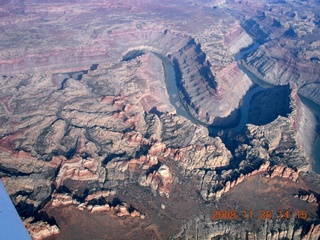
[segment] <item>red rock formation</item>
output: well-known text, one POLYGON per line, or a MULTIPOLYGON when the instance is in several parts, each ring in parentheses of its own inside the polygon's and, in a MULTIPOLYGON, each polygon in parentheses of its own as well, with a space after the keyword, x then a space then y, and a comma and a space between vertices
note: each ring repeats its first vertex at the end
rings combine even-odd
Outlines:
POLYGON ((232 188, 243 182, 245 179, 257 174, 261 172, 265 172, 269 173, 265 176, 273 178, 276 177, 280 177, 292 180, 292 181, 297 182, 299 175, 299 171, 296 171, 290 168, 286 167, 282 165, 276 165, 272 167, 270 167, 270 162, 268 161, 262 164, 261 164, 259 168, 247 174, 240 174, 240 176, 236 179, 232 181, 227 181, 222 189, 218 190, 219 191, 209 193, 208 198, 216 197, 217 200, 218 199, 222 196, 221 195, 227 192, 232 188))
MULTIPOLYGON (((164 80, 165 72, 160 59, 151 50, 178 62, 182 80, 178 79, 180 94, 191 113, 202 121, 211 124, 228 124, 237 117, 236 109, 240 100, 251 85, 251 80, 239 69, 233 57, 236 52, 252 43, 251 37, 240 27, 240 21, 255 18, 256 13, 267 10, 265 17, 284 18, 279 29, 269 34, 271 39, 281 44, 268 43, 247 58, 248 69, 253 68, 265 79, 277 80, 279 85, 295 80, 298 86, 316 79, 318 71, 316 54, 320 45, 316 42, 307 45, 307 50, 301 44, 304 40, 315 38, 317 33, 315 16, 316 8, 308 14, 302 26, 292 25, 300 40, 280 39, 285 30, 287 11, 284 7, 291 8, 299 3, 292 1, 281 6, 281 11, 266 1, 257 4, 252 1, 237 3, 230 1, 222 8, 218 7, 226 1, 164 1, 150 4, 145 1, 105 1, 81 0, 71 3, 45 3, 39 0, 21 1, 7 1, 0 3, 1 31, 0 58, 0 156, 1 178, 17 206, 29 205, 31 214, 35 214, 52 196, 52 206, 56 212, 65 205, 77 204, 79 209, 125 217, 145 217, 137 210, 132 210, 124 204, 93 205, 103 197, 107 201, 119 187, 128 200, 133 191, 127 191, 127 186, 142 192, 152 191, 172 199, 164 199, 169 214, 155 220, 150 214, 150 221, 145 225, 156 223, 166 231, 179 231, 172 218, 165 224, 169 216, 180 212, 182 217, 193 218, 206 214, 208 209, 221 203, 209 201, 233 189, 252 175, 264 172, 277 181, 286 178, 293 180, 299 186, 299 171, 306 169, 306 159, 301 152, 301 148, 310 153, 310 138, 314 125, 310 113, 295 101, 292 115, 278 118, 266 126, 248 126, 243 141, 233 156, 220 139, 208 137, 208 130, 174 114, 175 110, 169 102, 164 80), (129 61, 120 61, 129 51, 139 49, 149 53, 129 61), (245 165, 252 167, 257 161, 271 161, 275 166, 270 168, 268 162, 245 175, 245 165), (243 158, 238 170, 229 165, 232 157, 243 158), (57 194, 52 188, 52 182, 60 190, 67 186, 69 194, 57 194), (80 204, 72 199, 81 194, 85 197, 88 190, 91 194, 80 204), (175 205, 175 199, 187 200, 181 206, 175 205), (192 217, 184 213, 185 209, 196 212, 192 217), (198 198, 196 191, 200 191, 203 199, 198 198), (311 29, 305 36, 302 29, 311 29), (219 185, 223 189, 212 192, 219 185), (113 189, 109 191, 97 191, 97 189, 113 189), (209 205, 201 205, 204 198, 209 205), (190 201, 190 197, 194 199, 199 206, 190 201), (287 166, 297 167, 296 172, 287 166), (159 112, 149 111, 155 107, 159 112), (17 74, 27 71, 31 74, 17 74), (172 211, 171 206, 178 207, 172 211)), ((202 220, 185 227, 181 233, 183 237, 204 239, 218 237, 241 238, 226 225, 210 228, 214 225, 211 218, 208 224, 202 220), (201 225, 206 225, 205 230, 201 230, 201 225)), ((56 227, 43 223, 38 223, 29 229, 42 239, 57 231, 56 227)), ((164 209, 157 198, 142 194, 149 202, 136 196, 136 200, 146 204, 145 209, 151 213, 158 211, 150 202, 155 202, 164 209)), ((310 229, 291 227, 297 230, 297 238, 306 233, 311 239, 319 233, 318 225, 313 225, 310 229)), ((263 238, 282 238, 289 235, 280 230, 272 231, 262 226, 263 238)), ((238 230, 253 238, 261 235, 249 231, 243 223, 238 230)), ((262 30, 272 29, 267 20, 259 22, 262 30)), ((305 12, 301 11, 294 19, 299 19, 305 12)), ((308 196, 306 201, 314 201, 313 197, 308 196)), ((235 199, 228 199, 227 205, 235 199)))
POLYGON ((308 240, 310 239, 315 240, 319 238, 320 234, 320 224, 312 224, 312 226, 311 226, 309 231, 308 232, 302 239, 304 240, 308 240))
POLYGON ((85 203, 87 203, 92 200, 94 199, 98 199, 102 197, 106 197, 115 195, 117 193, 113 190, 109 191, 110 190, 105 190, 103 191, 97 191, 92 194, 88 195, 85 199, 85 203))
POLYGON ((78 209, 79 208, 83 210, 86 209, 92 213, 92 214, 97 213, 104 213, 111 214, 118 217, 130 217, 134 218, 139 217, 137 218, 144 219, 145 217, 145 215, 140 213, 140 212, 135 209, 131 212, 129 212, 129 208, 127 208, 127 204, 125 203, 122 204, 124 205, 110 206, 109 204, 101 205, 97 205, 91 206, 93 205, 87 205, 84 209, 84 207, 79 205, 78 209))
POLYGON ((63 183, 66 179, 70 179, 82 181, 96 180, 100 181, 104 181, 105 170, 101 167, 101 163, 98 162, 98 161, 91 158, 85 159, 85 160, 79 157, 76 157, 68 161, 63 162, 55 182, 57 188, 62 185, 63 185, 63 183))
POLYGON ((80 203, 71 197, 73 196, 66 194, 61 194, 55 193, 53 194, 52 195, 51 204, 53 207, 69 205, 73 205, 71 204, 77 205, 80 203))
POLYGON ((59 234, 60 230, 59 229, 56 225, 50 225, 46 222, 45 222, 39 221, 41 222, 31 223, 27 223, 25 224, 27 229, 30 234, 32 239, 37 240, 41 240, 50 237, 54 235, 59 234))
POLYGON ((296 182, 299 176, 299 170, 297 171, 288 167, 286 167, 282 165, 277 165, 270 168, 268 176, 272 178, 276 177, 280 177, 289 179, 295 182, 296 182))
POLYGON ((243 175, 245 174, 240 174, 240 176, 236 179, 232 181, 227 181, 224 187, 216 192, 213 192, 209 193, 208 197, 211 198, 215 197, 216 199, 220 199, 222 194, 227 193, 232 188, 243 182, 245 179, 256 174, 260 172, 264 172, 269 170, 270 162, 268 161, 260 165, 259 169, 253 171, 253 172, 243 175))
POLYGON ((172 175, 168 166, 164 165, 163 165, 157 170, 156 170, 152 173, 151 173, 147 176, 142 176, 140 181, 140 185, 145 186, 150 186, 153 191, 158 191, 161 197, 162 196, 166 196, 168 199, 170 195, 170 191, 168 188, 171 183, 173 183, 173 180, 172 175))
POLYGON ((317 197, 312 193, 308 194, 302 194, 294 195, 295 198, 298 198, 309 203, 317 203, 318 201, 317 197))

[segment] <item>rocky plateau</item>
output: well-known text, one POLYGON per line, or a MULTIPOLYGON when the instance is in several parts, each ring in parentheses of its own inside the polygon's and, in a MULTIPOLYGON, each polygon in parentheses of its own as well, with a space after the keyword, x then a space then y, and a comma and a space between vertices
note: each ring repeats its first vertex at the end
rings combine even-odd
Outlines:
POLYGON ((320 103, 319 77, 320 73, 320 2, 316 0, 297 1, 291 0, 256 1, 218 0, 165 1, 143 0, 137 1, 49 0, 4 0, 0 5, 0 177, 32 239, 297 239, 317 239, 320 235, 320 177, 312 165, 320 159, 313 155, 318 129, 317 109, 320 103), (167 81, 176 81, 177 94, 173 94, 167 81), (240 131, 232 130, 244 118, 246 122, 240 131), (179 116, 178 111, 186 111, 191 117, 179 116), (256 90, 246 105, 244 98, 256 90), (175 70, 172 77, 168 68, 175 70), (214 134, 211 128, 219 129, 214 134), (253 216, 247 217, 250 210, 253 216))

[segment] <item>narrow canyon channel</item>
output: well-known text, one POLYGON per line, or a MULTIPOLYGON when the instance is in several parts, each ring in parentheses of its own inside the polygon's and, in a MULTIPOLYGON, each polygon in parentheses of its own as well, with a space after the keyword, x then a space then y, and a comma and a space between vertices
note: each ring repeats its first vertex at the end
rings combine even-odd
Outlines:
POLYGON ((316 173, 320 174, 320 133, 318 133, 314 146, 314 150, 313 154, 314 160, 314 164, 313 169, 316 173))
POLYGON ((305 104, 317 117, 318 124, 317 129, 317 136, 314 143, 313 150, 313 158, 314 162, 313 169, 316 173, 320 174, 320 128, 319 124, 320 114, 320 106, 312 101, 304 97, 299 95, 300 98, 303 104, 305 104))
POLYGON ((157 56, 162 60, 163 65, 165 72, 166 87, 168 92, 169 98, 170 103, 175 107, 176 111, 177 114, 183 116, 195 124, 199 124, 203 125, 202 123, 192 116, 190 114, 184 106, 180 98, 178 89, 174 67, 172 63, 168 58, 161 55, 157 53, 153 53, 157 56))
MULTIPOLYGON (((239 114, 238 121, 235 126, 229 127, 215 127, 206 125, 199 121, 195 117, 191 116, 184 106, 180 98, 177 83, 175 71, 173 64, 168 58, 158 53, 153 52, 156 56, 160 58, 162 61, 166 76, 165 75, 166 85, 167 89, 170 103, 175 107, 177 114, 183 116, 189 120, 193 123, 198 125, 202 125, 208 128, 210 136, 218 136, 219 132, 223 130, 225 132, 233 131, 234 132, 241 132, 245 127, 248 122, 248 117, 252 99, 253 96, 258 93, 274 87, 271 85, 262 81, 245 69, 239 64, 239 68, 246 73, 253 83, 251 87, 247 92, 241 101, 239 107, 239 114)), ((315 163, 313 167, 315 172, 320 173, 320 135, 319 133, 315 143, 313 152, 313 156, 315 163)), ((259 44, 255 42, 247 48, 244 49, 238 53, 235 57, 236 60, 239 61, 245 57, 245 55, 255 51, 259 46, 259 44)), ((125 55, 123 58, 124 62, 135 58, 145 53, 143 50, 133 50, 125 55)), ((312 107, 311 107, 316 114, 317 112, 319 120, 320 112, 320 108, 316 110, 312 107)), ((305 102, 307 101, 302 101, 307 105, 311 105, 305 102)))
MULTIPOLYGON (((218 127, 208 126, 202 123, 189 114, 180 99, 176 79, 174 67, 172 63, 169 59, 159 54, 155 53, 162 61, 165 69, 166 75, 166 84, 170 102, 175 107, 177 114, 185 117, 195 124, 200 124, 208 128, 209 132, 211 136, 218 136, 219 131, 223 130, 228 131, 239 132, 243 130, 245 126, 248 122, 248 116, 251 100, 253 96, 257 93, 265 90, 272 86, 266 84, 262 86, 256 83, 260 81, 252 76, 249 76, 254 84, 252 86, 247 92, 241 101, 239 108, 239 117, 238 121, 235 126, 230 127, 224 126, 218 127)), ((236 55, 235 58, 238 60, 242 59, 245 55, 256 50, 259 46, 258 42, 253 44, 236 55)))
MULTIPOLYGON (((208 127, 209 132, 211 136, 218 136, 218 133, 222 130, 226 131, 241 132, 245 127, 248 122, 249 111, 251 103, 252 97, 257 93, 265 90, 274 87, 274 86, 264 82, 257 78, 239 64, 239 68, 246 73, 253 83, 253 86, 250 88, 241 101, 239 108, 239 117, 237 125, 230 128, 228 127, 217 127, 207 126, 191 116, 184 106, 180 99, 176 80, 175 71, 172 62, 169 61, 169 59, 159 54, 155 54, 162 60, 165 69, 166 75, 166 84, 170 102, 175 107, 177 114, 185 117, 195 124, 200 124, 208 127)), ((320 173, 320 132, 319 132, 316 140, 314 146, 313 154, 314 162, 313 170, 317 173, 320 173)), ((237 61, 241 60, 244 56, 256 50, 260 45, 255 42, 255 43, 238 53, 235 57, 237 61)), ((312 110, 318 115, 318 119, 320 119, 320 106, 316 111, 313 105, 312 110)), ((310 107, 306 101, 303 101, 306 105, 310 107)))

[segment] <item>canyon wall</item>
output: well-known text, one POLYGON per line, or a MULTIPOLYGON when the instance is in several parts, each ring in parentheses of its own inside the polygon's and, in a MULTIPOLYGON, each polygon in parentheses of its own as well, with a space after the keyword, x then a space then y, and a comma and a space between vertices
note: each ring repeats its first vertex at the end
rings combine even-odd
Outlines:
MULTIPOLYGON (((300 88, 298 94, 310 100, 315 103, 319 106, 320 104, 320 86, 319 82, 314 82, 316 83, 310 83, 305 85, 300 88)), ((316 109, 315 109, 316 111, 318 110, 316 109)))
POLYGON ((284 85, 290 82, 295 82, 299 88, 304 84, 318 81, 320 72, 319 67, 319 63, 315 62, 308 61, 307 59, 297 59, 292 52, 285 49, 278 43, 271 42, 267 44, 260 47, 259 50, 254 53, 249 55, 246 59, 241 61, 242 65, 260 79, 273 85, 284 85))
POLYGON ((294 237, 313 238, 319 234, 319 217, 318 208, 319 176, 310 171, 310 157, 316 124, 314 116, 300 101, 297 91, 306 96, 317 98, 317 91, 310 91, 318 75, 317 40, 304 49, 293 37, 303 37, 308 42, 310 35, 302 35, 312 25, 316 26, 314 15, 290 9, 286 1, 272 1, 255 4, 251 1, 166 1, 67 1, 27 1, 7 1, 0 8, 1 24, 0 65, 0 176, 19 213, 23 218, 34 239, 48 237, 52 234, 61 239, 80 238, 93 239, 125 237, 132 239, 147 239, 243 237, 256 239, 294 237), (218 137, 208 137, 208 129, 177 114, 169 101, 165 81, 165 70, 159 54, 174 63, 182 102, 193 116, 206 124, 220 126, 233 123, 238 116, 238 104, 253 83, 240 69, 234 57, 241 49, 253 44, 252 38, 262 44, 258 50, 248 55, 241 64, 259 78, 276 86, 254 96, 249 115, 250 122, 242 132, 221 131, 218 137), (292 218, 281 223, 276 218, 268 221, 242 219, 231 222, 226 219, 212 221, 212 210, 233 208, 241 211, 249 206, 258 212, 262 209, 308 209, 309 218, 302 223, 292 218), (127 60, 128 53, 139 49, 144 54, 127 60), (303 26, 285 24, 287 19, 303 21, 303 26), (314 193, 307 198, 299 192, 303 190, 314 193))
MULTIPOLYGON (((136 26, 117 28, 106 31, 98 41, 92 39, 89 44, 69 47, 54 45, 49 49, 42 49, 41 47, 30 49, 21 55, 13 50, 8 49, 2 54, 6 54, 0 61, 0 69, 3 75, 11 75, 15 73, 22 72, 31 73, 46 70, 52 73, 56 73, 78 71, 90 68, 91 65, 100 62, 119 62, 125 54, 133 50, 153 51, 175 60, 178 79, 178 84, 180 88, 181 98, 187 108, 195 118, 206 124, 225 125, 232 123, 236 119, 238 115, 236 110, 241 99, 249 88, 251 84, 250 80, 238 67, 234 60, 230 62, 216 73, 216 66, 211 66, 217 62, 216 58, 211 63, 209 59, 212 55, 207 56, 203 51, 200 43, 198 43, 190 36, 156 26, 149 25, 137 28, 136 26)), ((248 46, 252 42, 249 36, 236 28, 235 30, 226 37, 226 45, 231 48, 231 53, 239 52, 240 48, 248 46), (230 40, 230 38, 236 38, 240 36, 239 41, 230 40)))
POLYGON ((271 122, 280 116, 287 117, 291 111, 290 106, 291 101, 290 96, 291 90, 289 85, 284 86, 279 86, 273 87, 257 93, 252 97, 249 110, 248 117, 248 123, 253 124, 258 126, 265 125, 271 122))
MULTIPOLYGON (((300 149, 305 152, 306 156, 307 157, 310 164, 313 163, 312 162, 315 141, 317 136, 317 129, 318 121, 314 113, 306 106, 299 100, 297 101, 298 107, 298 115, 296 119, 296 124, 298 125, 298 129, 297 140, 300 149)), ((311 171, 312 166, 310 165, 309 168, 311 171)))
MULTIPOLYGON (((272 85, 284 85, 294 82, 299 90, 299 94, 319 104, 319 93, 317 82, 319 82, 319 51, 320 47, 319 42, 319 16, 312 10, 318 7, 318 3, 314 1, 301 2, 295 1, 274 1, 259 7, 261 11, 251 11, 249 19, 242 21, 249 24, 244 24, 247 33, 259 41, 264 34, 263 43, 258 50, 250 54, 240 62, 243 66, 259 79, 272 85), (303 11, 297 11, 297 9, 303 9, 303 11), (260 29, 255 32, 255 28, 260 29)), ((239 3, 238 7, 243 11, 256 10, 257 6, 248 5, 243 1, 243 5, 239 3)))

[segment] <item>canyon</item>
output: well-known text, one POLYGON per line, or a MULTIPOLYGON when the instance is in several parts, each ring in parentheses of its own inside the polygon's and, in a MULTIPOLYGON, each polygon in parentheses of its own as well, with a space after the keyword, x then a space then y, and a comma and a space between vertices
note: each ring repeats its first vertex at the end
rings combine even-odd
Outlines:
POLYGON ((319 1, 208 1, 192 0, 187 2, 179 1, 83 1, 7 0, 0 4, 1 31, 0 50, 0 178, 25 225, 32 239, 285 239, 316 239, 320 234, 319 213, 320 175, 314 171, 314 146, 318 131, 317 107, 320 102, 318 86, 319 75, 319 1), (222 218, 215 220, 211 214, 215 211, 236 211, 239 217, 235 219, 222 218), (241 218, 241 212, 252 210, 256 218, 241 218), (260 218, 263 210, 272 210, 273 218, 260 218), (277 212, 290 210, 290 217, 283 220, 277 212), (302 218, 300 213, 307 210, 307 218, 302 218))

